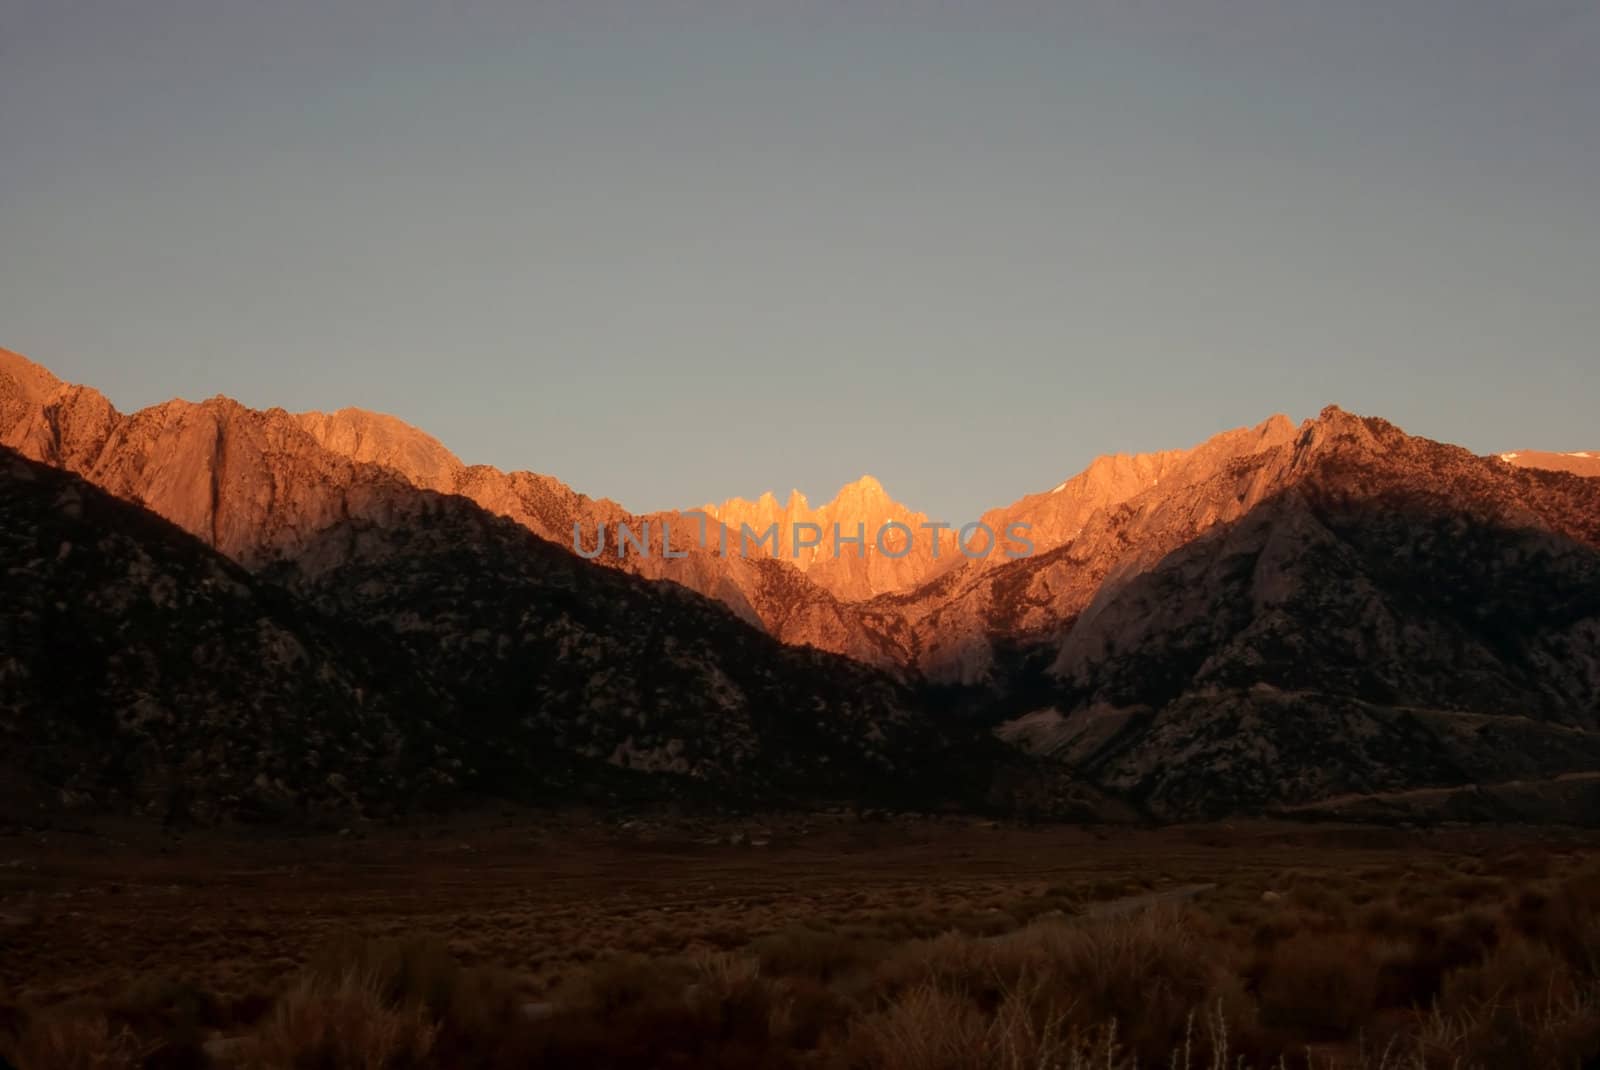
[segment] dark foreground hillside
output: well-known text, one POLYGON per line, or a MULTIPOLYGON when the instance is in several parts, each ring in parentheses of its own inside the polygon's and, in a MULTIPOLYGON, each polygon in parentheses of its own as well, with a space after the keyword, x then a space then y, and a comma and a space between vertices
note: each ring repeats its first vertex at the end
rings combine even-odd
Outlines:
POLYGON ((0 624, 0 750, 12 813, 96 806, 170 821, 338 812, 430 798, 452 789, 461 764, 433 713, 441 707, 437 694, 390 651, 330 622, 160 518, 105 494, 71 476, 0 449, 0 566, 5 595, 0 624))
MULTIPOLYGON (((461 497, 418 493, 382 524, 350 519, 327 529, 294 557, 265 573, 330 617, 361 623, 389 639, 451 692, 461 728, 511 757, 552 749, 623 770, 715 787, 723 801, 846 800, 869 805, 892 801, 932 805, 980 799, 993 771, 1008 762, 1007 750, 974 723, 931 715, 916 691, 883 672, 833 654, 782 645, 717 604, 676 584, 651 582, 594 565, 461 497)), ((497 774, 515 778, 515 764, 500 763, 497 774)))
POLYGON ((981 799, 1004 748, 976 728, 929 720, 912 691, 881 672, 832 655, 783 646, 698 594, 596 567, 463 499, 399 487, 386 524, 346 521, 327 529, 293 562, 253 575, 165 521, 55 469, 0 451, 0 569, 6 577, 6 603, 0 615, 0 736, 17 814, 65 805, 181 820, 337 821, 455 805, 487 797, 543 801, 696 799, 724 806, 841 800, 931 805, 981 799))

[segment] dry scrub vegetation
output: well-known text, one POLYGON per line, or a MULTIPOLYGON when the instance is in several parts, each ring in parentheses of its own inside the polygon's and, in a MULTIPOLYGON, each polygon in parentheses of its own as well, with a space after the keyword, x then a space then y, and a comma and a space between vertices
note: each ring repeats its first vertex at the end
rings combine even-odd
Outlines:
POLYGON ((1195 900, 1108 916, 1094 906, 1129 891, 1129 881, 1073 880, 1032 890, 1006 910, 929 916, 910 908, 881 909, 770 931, 730 948, 715 934, 685 935, 677 954, 605 953, 534 987, 512 962, 463 964, 445 939, 423 936, 335 941, 307 958, 273 994, 218 996, 201 985, 146 979, 115 995, 0 1010, 0 1051, 20 1070, 130 1066, 398 1070, 426 1067, 801 1067, 960 1070, 967 1068, 1382 1068, 1386 1070, 1570 1068, 1600 1066, 1600 865, 1584 853, 1500 852, 1414 858, 1401 853, 1366 868, 1287 867, 1195 900))

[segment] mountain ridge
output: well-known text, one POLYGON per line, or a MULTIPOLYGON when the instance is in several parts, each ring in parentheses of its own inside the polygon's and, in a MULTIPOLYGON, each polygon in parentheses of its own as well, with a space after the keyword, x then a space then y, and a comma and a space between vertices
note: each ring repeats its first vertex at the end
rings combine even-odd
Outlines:
POLYGON ((585 497, 550 475, 466 465, 438 441, 395 417, 348 407, 331 413, 250 409, 229 398, 167 402, 124 416, 93 388, 67 385, 44 369, 10 353, 0 364, 0 443, 81 474, 125 499, 144 504, 249 566, 295 554, 320 530, 348 515, 384 519, 401 484, 465 497, 559 545, 598 547, 597 562, 648 578, 677 582, 715 599, 784 642, 817 647, 901 672, 962 684, 978 683, 995 668, 995 634, 1031 635, 1056 617, 1086 609, 1090 594, 1135 573, 1214 523, 1238 516, 1295 474, 1280 459, 1289 442, 1343 413, 1335 405, 1297 426, 1280 413, 1256 425, 1222 432, 1189 449, 1103 457, 1055 487, 983 514, 998 537, 1012 524, 1027 524, 1033 555, 1016 562, 994 553, 977 562, 960 556, 953 531, 942 531, 937 557, 929 540, 903 559, 882 555, 872 545, 878 524, 895 520, 921 536, 925 516, 899 504, 870 475, 846 485, 831 501, 814 508, 796 491, 781 505, 772 493, 706 507, 714 530, 702 534, 693 510, 632 514, 611 499, 585 497), (793 557, 793 523, 816 523, 829 543, 833 524, 863 526, 867 547, 793 557), (777 524, 778 554, 740 537, 746 523, 759 535, 777 524), (620 545, 622 523, 637 536, 648 527, 645 555, 620 545), (1252 484, 1204 487, 1241 464, 1252 484), (677 556, 668 557, 662 538, 669 525, 677 556), (1212 496, 1204 509, 1190 508, 1195 495, 1212 496), (1275 466, 1250 463, 1276 457, 1275 466))
MULTIPOLYGON (((202 489, 215 471, 178 471, 143 479, 149 461, 140 457, 124 472, 106 450, 162 451, 166 435, 165 452, 200 457, 205 436, 226 439, 226 425, 242 422, 283 452, 295 427, 331 458, 388 469, 415 486, 444 493, 459 493, 553 541, 574 544, 574 529, 594 533, 600 524, 628 523, 636 530, 647 521, 658 534, 664 521, 685 532, 695 524, 688 509, 634 515, 609 498, 586 498, 550 475, 466 465, 435 438, 395 417, 357 408, 290 414, 280 409, 254 410, 222 395, 199 402, 176 399, 124 415, 94 388, 70 385, 15 353, 0 361, 0 379, 26 384, 9 408, 0 408, 0 440, 29 456, 76 471, 126 497, 147 504, 237 558, 251 559, 303 534, 304 523, 291 523, 282 535, 253 546, 192 489, 186 497, 173 484, 185 480, 202 489), (206 425, 200 432, 186 426, 194 420, 206 425)), ((744 522, 759 533, 778 523, 778 559, 843 603, 913 589, 961 563, 954 530, 939 532, 937 556, 921 526, 929 517, 893 501, 874 478, 867 476, 843 486, 833 499, 814 509, 797 490, 781 506, 769 491, 752 502, 735 497, 703 511, 729 528, 725 537, 708 541, 737 546, 744 522), (846 536, 860 524, 867 538, 861 552, 793 554, 792 523, 818 523, 827 543, 837 522, 846 536), (880 554, 874 542, 878 527, 889 520, 907 525, 915 534, 917 550, 901 559, 880 554)), ((749 620, 773 621, 750 601, 760 585, 748 569, 662 559, 625 561, 612 542, 599 559, 654 578, 670 578, 725 601, 749 620)), ((1122 458, 1101 459, 1057 488, 1057 492, 1077 481, 1103 505, 1108 485, 1095 474, 1122 458)), ((1031 521, 1024 504, 1047 497, 1031 494, 982 518, 1003 535, 1006 523, 1031 521)), ((317 477, 338 499, 355 476, 344 465, 320 460, 317 477)), ((1036 547, 1057 545, 1064 537, 1048 513, 1030 534, 1036 547)), ((249 496, 272 498, 270 484, 258 474, 249 496)), ((315 521, 349 509, 347 504, 311 509, 315 521)), ((698 558, 699 545, 673 543, 698 558)), ((1187 455, 1190 450, 1129 458, 1187 455)), ((769 553, 751 540, 752 554, 769 553)), ((897 533, 888 534, 889 546, 897 549, 897 533)))
POLYGON ((1521 450, 1501 453, 1496 456, 1501 460, 1518 467, 1560 471, 1586 477, 1600 477, 1600 450, 1578 451, 1563 453, 1535 450, 1521 450))
MULTIPOLYGON (((984 747, 1002 740, 1049 799, 1111 800, 1162 820, 1277 810, 1311 813, 1327 799, 1356 813, 1383 809, 1378 799, 1434 799, 1454 813, 1472 784, 1544 784, 1600 763, 1600 481, 1411 436, 1387 421, 1330 406, 1296 425, 1281 414, 1183 450, 1102 459, 1051 490, 984 514, 998 524, 1038 521, 1036 553, 1016 559, 923 561, 903 574, 864 566, 829 576, 818 561, 717 553, 717 533, 747 524, 917 517, 870 478, 815 509, 798 493, 716 505, 709 545, 700 546, 692 511, 633 515, 609 499, 587 499, 550 476, 463 465, 439 443, 393 418, 358 410, 294 414, 249 409, 226 398, 167 402, 124 417, 91 388, 71 386, 17 360, 0 361, 0 442, 79 475, 123 500, 152 510, 321 613, 405 648, 407 661, 444 674, 426 685, 481 716, 484 736, 455 739, 485 765, 507 746, 526 763, 547 752, 586 766, 783 790, 883 773, 909 785, 924 766, 950 781, 950 746, 979 757, 978 781, 1006 765, 984 747), (684 648, 678 627, 724 638, 684 648), (650 551, 623 548, 624 523, 650 551)), ((1516 806, 1587 807, 1570 787, 1518 791, 1516 806)))

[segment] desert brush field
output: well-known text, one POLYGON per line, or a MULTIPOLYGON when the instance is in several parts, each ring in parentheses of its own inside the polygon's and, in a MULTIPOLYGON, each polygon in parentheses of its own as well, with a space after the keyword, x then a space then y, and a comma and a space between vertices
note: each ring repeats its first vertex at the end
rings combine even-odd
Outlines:
POLYGON ((1461 827, 1427 830, 1251 823, 1154 829, 1009 826, 964 818, 835 812, 742 820, 505 812, 439 823, 290 837, 154 833, 131 826, 8 828, 0 845, 0 1050, 18 1069, 92 1067, 848 1067, 923 1070, 975 1067, 1589 1067, 1600 1053, 1600 855, 1592 832, 1461 827))

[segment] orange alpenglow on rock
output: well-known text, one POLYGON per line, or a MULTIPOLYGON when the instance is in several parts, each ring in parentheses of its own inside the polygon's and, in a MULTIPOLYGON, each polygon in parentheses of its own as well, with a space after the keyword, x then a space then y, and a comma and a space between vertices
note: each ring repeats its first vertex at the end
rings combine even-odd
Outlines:
POLYGON ((1533 450, 1520 450, 1498 454, 1499 459, 1517 467, 1565 472, 1584 477, 1600 477, 1600 450, 1577 451, 1565 453, 1533 450))
POLYGON ((1077 476, 984 514, 980 521, 1003 538, 1014 525, 1025 525, 1032 552, 1022 561, 994 552, 976 560, 961 554, 956 527, 939 530, 937 555, 928 518, 891 498, 877 479, 865 475, 816 508, 797 490, 781 502, 771 493, 694 510, 633 514, 612 500, 587 498, 548 474, 465 465, 437 440, 393 417, 352 408, 324 414, 249 409, 223 396, 196 403, 176 399, 125 416, 95 389, 68 384, 16 354, 0 351, 0 442, 30 458, 73 471, 112 493, 150 509, 251 568, 307 552, 360 554, 360 543, 338 548, 314 537, 337 521, 352 519, 383 526, 421 492, 460 496, 570 551, 574 529, 615 533, 622 523, 640 538, 648 524, 648 554, 621 553, 609 537, 594 563, 655 580, 669 580, 713 599, 779 639, 946 681, 980 681, 994 669, 997 641, 1088 630, 1122 586, 1208 532, 1234 524, 1267 501, 1324 484, 1343 494, 1373 494, 1395 478, 1407 493, 1431 493, 1446 470, 1495 485, 1483 501, 1506 503, 1517 526, 1537 522, 1586 541, 1581 511, 1532 513, 1516 503, 1528 492, 1515 478, 1567 479, 1517 470, 1523 465, 1586 471, 1594 456, 1521 452, 1482 459, 1331 407, 1298 426, 1283 415, 1214 436, 1193 448, 1098 458, 1077 476), (875 535, 886 524, 904 524, 916 537, 902 557, 877 551, 875 535), (736 546, 746 525, 759 535, 777 525, 765 548, 722 554, 718 546, 736 546), (833 553, 834 524, 847 534, 863 529, 865 546, 833 553), (825 536, 817 545, 795 545, 795 523, 816 525, 825 536), (662 534, 670 526, 673 555, 663 554, 662 534), (697 517, 711 517, 702 541, 697 517), (1359 480, 1327 473, 1361 472, 1359 480))

